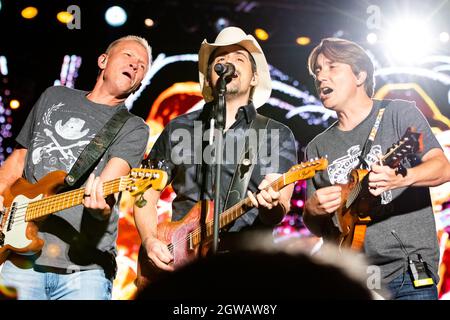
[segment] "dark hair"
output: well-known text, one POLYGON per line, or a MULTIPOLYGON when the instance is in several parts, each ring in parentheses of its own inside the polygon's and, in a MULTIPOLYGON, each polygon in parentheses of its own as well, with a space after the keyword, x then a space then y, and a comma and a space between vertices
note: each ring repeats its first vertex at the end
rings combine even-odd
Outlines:
POLYGON ((275 297, 276 300, 292 300, 301 301, 305 299, 316 299, 327 300, 332 299, 371 300, 372 296, 364 283, 354 279, 336 266, 321 264, 304 254, 290 254, 282 252, 271 252, 245 250, 234 252, 227 252, 197 260, 171 273, 165 273, 138 293, 135 298, 139 300, 148 299, 155 301, 162 300, 188 301, 192 302, 219 301, 223 299, 264 299, 275 297), (287 285, 298 290, 294 293, 286 288, 287 285))
POLYGON ((313 49, 308 58, 308 69, 310 74, 315 78, 316 78, 315 72, 318 55, 321 53, 330 60, 350 65, 354 74, 357 75, 362 71, 366 71, 367 75, 364 86, 366 92, 369 97, 373 97, 375 83, 374 74, 374 67, 370 58, 362 47, 352 41, 336 38, 326 38, 321 41, 321 43, 313 49))

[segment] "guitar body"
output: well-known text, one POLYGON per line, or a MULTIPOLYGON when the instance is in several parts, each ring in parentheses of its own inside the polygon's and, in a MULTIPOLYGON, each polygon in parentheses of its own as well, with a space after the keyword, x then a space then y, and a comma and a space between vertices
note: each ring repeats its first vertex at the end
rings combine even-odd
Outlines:
MULTIPOLYGON (((182 220, 175 222, 164 222, 157 225, 157 238, 168 246, 169 251, 171 251, 174 258, 173 265, 176 269, 186 264, 199 257, 203 257, 207 255, 212 244, 214 212, 214 201, 201 201, 196 204, 182 220)), ((269 185, 273 190, 278 191, 286 186, 299 180, 311 178, 317 170, 323 170, 327 167, 328 163, 327 159, 322 158, 311 161, 294 165, 290 170, 274 181, 269 185)), ((148 284, 160 275, 165 272, 158 268, 149 260, 145 251, 141 245, 138 256, 137 275, 135 283, 139 291, 146 287, 148 284)), ((254 206, 248 196, 232 206, 220 214, 219 221, 219 230, 230 224, 254 206)))
POLYGON ((56 194, 59 189, 64 185, 64 181, 66 174, 64 171, 55 171, 48 174, 33 185, 21 177, 8 189, 6 189, 3 195, 4 199, 4 206, 10 208, 1 219, 0 248, 0 265, 6 260, 11 251, 19 254, 28 255, 33 254, 41 250, 45 242, 38 237, 38 228, 32 221, 25 221, 25 215, 29 202, 41 199, 56 194))
POLYGON ((364 198, 360 198, 350 206, 347 206, 347 200, 350 194, 357 185, 362 182, 367 175, 369 171, 361 169, 356 169, 351 171, 348 184, 340 185, 342 189, 341 197, 342 201, 340 206, 335 214, 337 218, 340 230, 340 233, 337 237, 336 241, 340 249, 344 247, 356 250, 361 250, 364 244, 364 241, 367 225, 371 220, 369 216, 367 216, 369 208, 368 201, 364 201, 364 198))
MULTIPOLYGON (((163 222, 158 224, 157 229, 157 238, 167 245, 171 244, 172 252, 174 259, 171 263, 176 269, 191 262, 201 256, 205 256, 209 250, 211 242, 206 239, 204 241, 199 233, 197 240, 189 236, 191 232, 200 228, 206 223, 202 221, 202 213, 206 218, 206 222, 213 221, 214 207, 214 202, 206 200, 197 203, 181 220, 173 222, 163 222)), ((141 245, 138 257, 138 265, 136 283, 137 288, 142 288, 158 277, 163 271, 152 264, 146 256, 146 252, 141 245)))
MULTIPOLYGON (((342 185, 341 204, 335 214, 339 228, 340 234, 335 238, 336 242, 340 248, 345 247, 360 251, 363 248, 367 225, 371 220, 369 214, 376 207, 380 205, 380 197, 375 197, 368 191, 368 171, 361 169, 355 169, 350 172, 349 181, 346 185, 342 185)), ((415 128, 409 127, 401 139, 392 145, 388 150, 384 156, 379 159, 379 163, 396 170, 396 174, 406 174, 406 170, 400 162, 408 156, 422 152, 423 148, 423 137, 421 133, 416 132, 415 128)))

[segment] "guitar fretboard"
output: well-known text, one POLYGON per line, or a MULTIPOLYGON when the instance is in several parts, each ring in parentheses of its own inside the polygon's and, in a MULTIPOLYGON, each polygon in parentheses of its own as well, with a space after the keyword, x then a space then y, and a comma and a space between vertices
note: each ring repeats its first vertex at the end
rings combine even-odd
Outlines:
MULTIPOLYGON (((266 190, 271 187, 275 191, 279 191, 286 186, 296 181, 313 177, 317 170, 322 170, 326 167, 328 163, 326 159, 322 158, 306 163, 302 163, 294 166, 288 171, 267 186, 266 190)), ((213 233, 214 221, 207 221, 204 227, 198 227, 186 234, 186 237, 179 239, 176 242, 167 244, 168 249, 173 255, 174 247, 181 243, 187 241, 189 246, 193 248, 201 243, 203 234, 205 234, 206 238, 211 237, 213 233)), ((253 205, 249 197, 247 197, 240 201, 219 215, 219 229, 224 227, 238 218, 248 210, 253 207, 253 205)), ((252 194, 256 197, 256 192, 252 194)))
MULTIPOLYGON (((394 148, 385 154, 380 160, 385 165, 392 167, 396 165, 398 161, 404 157, 404 155, 411 152, 411 146, 404 145, 408 140, 408 138, 404 138, 403 140, 399 141, 398 145, 394 148)), ((368 180, 364 179, 358 182, 351 191, 348 196, 346 203, 346 207, 349 208, 359 196, 363 188, 363 182, 368 180)))
MULTIPOLYGON (((234 221, 241 216, 248 210, 254 206, 249 197, 246 198, 240 201, 222 213, 219 218, 219 229, 224 227, 234 221)), ((279 178, 270 184, 267 188, 272 187, 274 191, 278 191, 282 189, 286 184, 284 183, 285 179, 284 175, 279 178)), ((191 239, 194 246, 199 244, 201 241, 201 233, 199 229, 196 229, 189 234, 189 238, 191 239)), ((206 224, 206 237, 209 237, 213 235, 213 221, 211 221, 206 224)))
MULTIPOLYGON (((26 221, 30 221, 74 206, 81 204, 84 196, 85 188, 78 189, 51 196, 43 199, 34 201, 29 203, 26 212, 26 221)), ((114 180, 103 183, 103 193, 104 197, 114 193, 126 190, 127 185, 131 179, 127 177, 122 177, 114 180)))

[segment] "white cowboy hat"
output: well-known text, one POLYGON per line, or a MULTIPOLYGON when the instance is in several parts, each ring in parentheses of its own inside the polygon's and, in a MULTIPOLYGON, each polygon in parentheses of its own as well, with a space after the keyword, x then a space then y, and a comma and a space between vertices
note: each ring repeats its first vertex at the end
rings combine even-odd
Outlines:
POLYGON ((233 45, 239 45, 248 51, 253 57, 256 63, 256 67, 259 80, 257 85, 254 91, 252 100, 255 108, 257 108, 265 104, 271 95, 271 80, 268 65, 262 49, 254 37, 248 33, 247 36, 242 29, 235 27, 226 27, 217 36, 214 43, 208 43, 206 39, 202 42, 199 52, 199 81, 202 94, 206 102, 212 101, 213 99, 212 89, 207 82, 207 74, 209 58, 213 51, 218 47, 233 45))

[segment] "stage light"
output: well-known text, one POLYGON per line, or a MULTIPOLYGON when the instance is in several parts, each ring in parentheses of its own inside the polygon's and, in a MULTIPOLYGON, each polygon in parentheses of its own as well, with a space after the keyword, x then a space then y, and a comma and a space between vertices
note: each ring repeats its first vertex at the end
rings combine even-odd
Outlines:
POLYGON ((146 26, 150 28, 154 26, 155 24, 154 20, 150 18, 148 18, 144 20, 145 27, 146 26))
POLYGON ((4 75, 2 76, 7 76, 8 74, 7 60, 5 56, 0 56, 0 74, 4 75))
POLYGON ((0 10, 1 12, 2 4, 1 0, 0 1, 0 10))
POLYGON ((57 20, 62 23, 65 24, 66 24, 70 23, 73 19, 73 15, 66 11, 62 11, 57 14, 57 20))
POLYGON ((373 33, 369 33, 366 38, 368 43, 371 44, 375 44, 377 42, 378 38, 377 34, 373 33))
POLYGON ((108 8, 106 12, 105 13, 105 19, 108 24, 114 27, 118 27, 123 25, 126 21, 127 19, 127 15, 124 9, 118 6, 115 6, 108 8))
POLYGON ((445 32, 441 32, 439 36, 440 41, 444 43, 447 43, 450 39, 449 33, 445 32))
POLYGON ((217 33, 218 33, 224 29, 225 28, 230 26, 230 20, 224 17, 220 17, 215 21, 214 26, 217 33))
POLYGON ((31 7, 28 7, 24 8, 21 12, 22 17, 26 19, 33 19, 38 13, 38 9, 35 7, 29 6, 31 7))
POLYGON ((400 62, 405 63, 411 63, 424 56, 430 51, 432 50, 431 45, 431 40, 430 31, 427 26, 423 21, 423 19, 417 19, 410 17, 395 22, 388 28, 386 36, 387 51, 400 62))
POLYGON ((20 106, 20 102, 18 100, 14 99, 10 101, 10 108, 13 109, 18 109, 20 106))
POLYGON ((311 39, 309 37, 305 36, 299 36, 301 37, 297 37, 296 42, 298 45, 305 46, 311 43, 311 39))
POLYGON ((260 41, 265 41, 269 39, 269 34, 264 29, 260 28, 256 28, 254 32, 257 39, 262 40, 260 41))

